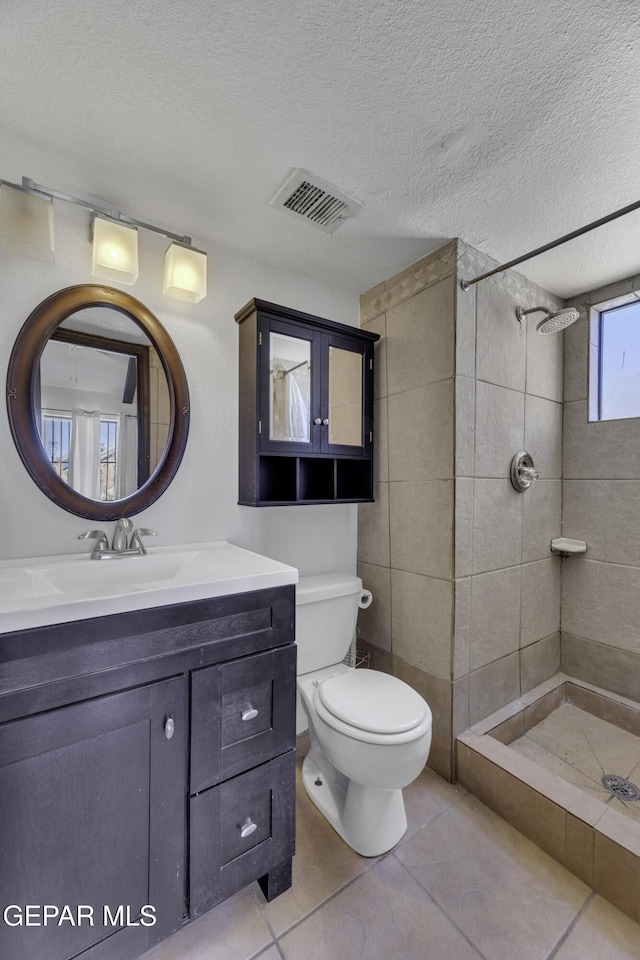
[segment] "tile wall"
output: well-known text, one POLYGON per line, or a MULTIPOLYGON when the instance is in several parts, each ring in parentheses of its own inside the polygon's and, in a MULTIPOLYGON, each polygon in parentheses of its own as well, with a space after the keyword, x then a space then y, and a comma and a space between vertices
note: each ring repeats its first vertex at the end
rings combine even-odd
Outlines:
POLYGON ((362 325, 378 332, 375 414, 376 452, 376 502, 359 508, 359 573, 376 598, 371 608, 360 615, 359 633, 372 647, 374 665, 406 679, 426 697, 434 713, 434 740, 429 763, 444 776, 451 776, 452 737, 557 671, 559 659, 560 569, 548 546, 561 527, 562 338, 537 336, 534 323, 522 327, 515 318, 516 305, 556 307, 558 301, 513 272, 483 282, 464 294, 458 280, 483 272, 494 263, 456 240, 360 298, 362 325), (541 477, 525 495, 515 493, 508 479, 511 457, 522 448, 530 450, 541 477))
POLYGON ((447 778, 451 773, 451 663, 454 593, 454 465, 455 326, 456 243, 451 243, 361 297, 361 325, 382 335, 376 346, 374 417, 376 459, 374 467, 375 503, 360 505, 358 540, 359 575, 374 594, 373 606, 360 613, 358 630, 372 649, 372 666, 391 672, 411 683, 430 703, 434 716, 434 733, 430 764, 447 778))
MULTIPOLYGON (((537 335, 536 324, 543 315, 532 315, 525 325, 517 322, 516 306, 558 308, 561 302, 511 270, 478 283, 465 294, 457 285, 456 476, 455 628, 452 666, 454 735, 543 681, 558 670, 561 585, 560 561, 550 553, 550 541, 561 530, 562 422, 562 337, 537 335), (525 448, 532 456, 540 477, 526 493, 515 492, 508 478, 512 455, 525 448)), ((458 246, 459 278, 477 276, 496 264, 461 242, 458 246)))
POLYGON ((575 302, 581 309, 581 319, 565 332, 565 375, 563 515, 563 535, 587 541, 587 555, 563 562, 562 653, 563 670, 569 674, 639 701, 640 693, 640 419, 588 422, 589 306, 621 297, 640 288, 640 276, 579 297, 575 302))

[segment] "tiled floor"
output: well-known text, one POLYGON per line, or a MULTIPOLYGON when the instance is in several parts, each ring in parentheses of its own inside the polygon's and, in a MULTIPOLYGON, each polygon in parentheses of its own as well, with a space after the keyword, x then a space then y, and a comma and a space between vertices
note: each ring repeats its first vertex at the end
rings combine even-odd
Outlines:
POLYGON ((624 801, 608 792, 601 783, 603 774, 614 774, 630 780, 640 788, 640 738, 569 703, 564 703, 524 735, 511 743, 510 747, 552 772, 629 817, 640 821, 640 801, 624 801))
POLYGON ((144 960, 310 960, 494 960, 638 960, 640 956, 640 927, 619 912, 462 788, 447 783, 427 769, 405 792, 409 829, 400 844, 386 856, 373 860, 362 858, 345 845, 309 801, 298 779, 297 853, 294 860, 292 889, 268 905, 255 883, 146 954, 144 960))

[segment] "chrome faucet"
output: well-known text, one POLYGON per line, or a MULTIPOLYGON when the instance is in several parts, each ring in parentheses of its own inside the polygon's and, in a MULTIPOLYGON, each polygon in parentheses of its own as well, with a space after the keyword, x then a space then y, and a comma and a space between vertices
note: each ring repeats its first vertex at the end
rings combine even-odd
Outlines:
POLYGON ((113 537, 111 550, 115 552, 120 553, 124 552, 128 547, 128 543, 129 537, 133 528, 133 522, 128 518, 125 517, 118 519, 113 537))
POLYGON ((146 548, 142 541, 141 537, 153 536, 157 536, 157 532, 148 528, 136 528, 131 535, 129 546, 129 550, 144 555, 148 554, 146 548))
POLYGON ((78 540, 95 539, 96 543, 91 553, 91 560, 97 560, 138 555, 146 555, 147 551, 142 541, 142 537, 157 535, 156 531, 145 528, 134 529, 132 521, 128 518, 120 518, 117 522, 110 549, 106 533, 102 530, 95 530, 87 531, 79 535, 78 540))
POLYGON ((91 560, 101 559, 104 551, 109 549, 108 539, 105 532, 101 530, 91 530, 83 533, 78 536, 78 540, 91 539, 95 539, 96 542, 91 553, 91 560))

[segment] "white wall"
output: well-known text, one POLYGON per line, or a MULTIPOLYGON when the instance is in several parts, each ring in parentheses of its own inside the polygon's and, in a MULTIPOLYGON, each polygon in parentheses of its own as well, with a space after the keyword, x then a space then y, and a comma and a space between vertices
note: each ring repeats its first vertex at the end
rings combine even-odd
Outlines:
MULTIPOLYGON (((359 308, 357 296, 271 266, 205 240, 197 240, 209 253, 208 297, 196 305, 162 296, 163 259, 168 240, 140 231, 140 276, 135 285, 122 288, 144 303, 159 318, 176 344, 186 371, 191 397, 191 427, 185 456, 171 487, 150 509, 138 515, 135 522, 159 531, 158 544, 225 539, 297 566, 303 574, 336 569, 355 573, 357 518, 355 505, 297 506, 259 509, 237 506, 238 329, 233 314, 253 296, 353 325, 359 325, 359 308)), ((4 374, 16 335, 31 311, 50 294, 68 285, 91 282, 88 212, 56 201, 56 264, 50 265, 0 252, 0 355, 4 374)), ((41 493, 23 467, 11 437, 6 412, 0 412, 0 531, 0 559, 69 553, 86 549, 75 537, 92 524, 62 510, 41 493)), ((47 176, 41 163, 35 179, 58 189, 72 189, 47 176)), ((30 174, 28 162, 23 170, 1 169, 0 177, 19 182, 21 173, 30 174)), ((166 224, 176 232, 189 229, 188 223, 166 224)))

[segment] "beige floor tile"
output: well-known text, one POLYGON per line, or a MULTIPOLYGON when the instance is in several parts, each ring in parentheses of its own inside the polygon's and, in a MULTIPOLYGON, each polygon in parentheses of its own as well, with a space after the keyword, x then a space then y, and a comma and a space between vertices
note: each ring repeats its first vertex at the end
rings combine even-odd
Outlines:
POLYGON ((393 856, 389 856, 331 900, 309 918, 280 940, 280 946, 287 960, 406 960, 481 960, 480 955, 438 908, 417 882, 393 856))
MULTIPOLYGON (((254 960, 281 960, 282 956, 278 949, 278 947, 274 944, 265 951, 259 954, 254 960)), ((218 959, 212 956, 212 960, 216 960, 218 959)))
POLYGON ((596 895, 575 925, 554 957, 554 960, 637 960, 640 955, 640 926, 602 898, 596 895))
POLYGON ((263 903, 263 909, 277 936, 306 915, 369 866, 372 861, 357 854, 340 838, 327 821, 313 805, 299 780, 296 784, 297 797, 296 814, 296 853, 293 860, 292 887, 270 903, 263 903))
POLYGON ((252 887, 248 887, 182 929, 142 956, 139 960, 215 960, 247 960, 272 941, 272 937, 252 894, 252 887))
POLYGON ((436 815, 460 800, 468 792, 459 784, 451 784, 426 766, 423 773, 411 784, 403 790, 404 799, 408 825, 405 837, 409 837, 413 835, 436 815))
POLYGON ((469 795, 434 820, 408 841, 400 845, 396 854, 448 915, 488 960, 544 960, 566 930, 589 894, 589 888, 473 797, 469 795))

